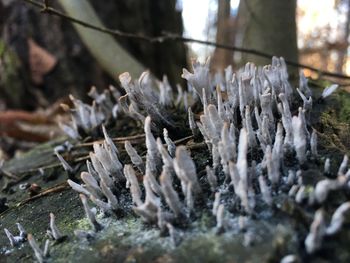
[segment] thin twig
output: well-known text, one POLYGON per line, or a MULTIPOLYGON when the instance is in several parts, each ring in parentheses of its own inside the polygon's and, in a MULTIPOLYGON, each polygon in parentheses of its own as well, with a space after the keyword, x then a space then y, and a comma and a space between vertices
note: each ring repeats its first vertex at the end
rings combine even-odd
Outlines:
MULTIPOLYGON (((22 0, 33 5, 39 8, 46 13, 61 17, 72 22, 91 29, 118 37, 128 38, 153 43, 161 43, 165 41, 178 41, 185 42, 196 43, 209 46, 213 46, 217 48, 229 50, 244 53, 248 53, 256 56, 263 57, 271 59, 273 55, 257 50, 229 45, 208 41, 201 40, 192 38, 184 37, 180 35, 171 33, 164 33, 163 35, 154 37, 124 32, 119 30, 109 29, 104 27, 100 27, 81 20, 75 18, 61 12, 51 7, 46 6, 46 5, 33 0, 22 0)), ((318 73, 320 75, 332 77, 342 79, 350 79, 350 76, 338 73, 321 70, 321 69, 289 60, 285 60, 286 64, 294 67, 307 69, 314 72, 318 73)))
POLYGON ((0 168, 0 175, 2 175, 12 180, 16 181, 16 182, 20 180, 20 177, 19 177, 12 173, 4 170, 0 168))
POLYGON ((174 141, 175 145, 179 145, 180 144, 188 141, 189 140, 194 138, 194 136, 192 135, 190 136, 188 136, 174 141))
POLYGON ((43 13, 47 12, 47 11, 49 7, 49 5, 48 0, 44 0, 43 2, 44 6, 42 10, 39 11, 43 13))
POLYGON ((73 160, 74 163, 78 163, 78 162, 87 160, 91 157, 88 155, 84 156, 81 156, 73 160))
MULTIPOLYGON (((134 141, 145 138, 145 134, 139 134, 131 136, 123 137, 112 138, 113 141, 118 144, 124 144, 126 140, 127 141, 134 141)), ((97 143, 101 143, 105 140, 103 139, 95 141, 91 142, 83 143, 78 144, 73 147, 74 148, 88 147, 93 145, 93 144, 97 142, 97 143)))
POLYGON ((26 199, 18 203, 16 206, 17 207, 21 206, 27 203, 37 199, 53 193, 57 193, 65 190, 70 189, 70 188, 67 182, 65 182, 45 190, 36 195, 26 199))
POLYGON ((201 143, 196 143, 185 146, 190 150, 195 150, 203 148, 206 148, 207 146, 207 144, 203 142, 199 142, 201 143))

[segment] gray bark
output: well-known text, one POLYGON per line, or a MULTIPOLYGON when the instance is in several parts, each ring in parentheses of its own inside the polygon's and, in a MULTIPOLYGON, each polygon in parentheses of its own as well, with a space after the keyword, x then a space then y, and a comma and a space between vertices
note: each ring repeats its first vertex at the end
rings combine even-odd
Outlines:
MULTIPOLYGON (((48 106, 58 99, 71 93, 80 98, 87 99, 86 94, 93 84, 100 90, 107 88, 109 84, 118 85, 116 81, 112 80, 89 52, 70 22, 55 16, 41 13, 38 9, 23 1, 10 1, 5 7, 2 3, 6 0, 0 0, 0 47, 4 43, 9 51, 18 57, 19 63, 16 63, 16 72, 6 73, 12 78, 5 78, 12 83, 4 82, 4 73, 0 64, 0 108, 2 103, 8 108, 20 108, 28 110, 32 110, 40 106, 44 107, 48 106), (53 55, 59 61, 54 69, 46 75, 42 84, 38 85, 31 82, 27 40, 32 38, 38 45, 53 55), (15 76, 15 83, 11 76, 15 76)), ((89 0, 99 18, 106 27, 132 33, 150 36, 157 36, 166 31, 181 35, 183 31, 181 12, 175 9, 176 0, 165 0, 159 1, 149 0, 97 1, 89 0)), ((187 67, 185 44, 179 42, 166 41, 162 43, 153 44, 131 39, 119 38, 114 38, 123 48, 160 79, 165 73, 172 85, 182 82, 181 77, 182 68, 187 67)), ((58 1, 49 1, 50 5, 56 9, 63 11, 58 1)), ((108 51, 111 57, 115 56, 114 52, 108 51)), ((122 71, 126 61, 120 64, 122 71)), ((118 73, 116 69, 114 77, 118 73)), ((7 52, 6 57, 11 53, 7 52)), ((1 55, 0 60, 5 56, 1 55)))
MULTIPOLYGON (((234 45, 234 20, 231 16, 230 11, 231 11, 230 0, 218 0, 217 24, 216 41, 217 43, 229 45, 234 45)), ((222 49, 216 48, 213 57, 211 61, 211 70, 223 70, 229 65, 233 64, 233 51, 229 50, 222 49)))
POLYGON ((336 64, 336 71, 339 73, 343 73, 343 67, 346 63, 346 56, 348 48, 348 44, 349 44, 348 40, 350 32, 350 0, 347 1, 347 6, 348 10, 347 11, 347 15, 346 20, 344 26, 344 38, 343 36, 344 47, 339 51, 338 52, 338 60, 336 64))
MULTIPOLYGON (((244 47, 261 51, 277 56, 281 56, 288 60, 298 61, 297 37, 296 30, 296 22, 295 18, 296 14, 296 0, 241 0, 239 8, 239 25, 240 31, 238 37, 237 35, 238 41, 236 44, 244 47)), ((241 62, 244 63, 250 61, 260 65, 270 64, 271 60, 249 54, 243 54, 241 62)))
MULTIPOLYGON (((127 71, 128 71, 133 78, 138 78, 146 68, 122 47, 121 47, 111 35, 96 31, 77 24, 73 24, 83 42, 93 56, 105 71, 109 73, 111 77, 117 78, 118 75, 127 71)), ((67 14, 79 20, 92 24, 101 28, 105 27, 87 0, 77 0, 73 1, 69 0, 60 0, 59 2, 67 14)))

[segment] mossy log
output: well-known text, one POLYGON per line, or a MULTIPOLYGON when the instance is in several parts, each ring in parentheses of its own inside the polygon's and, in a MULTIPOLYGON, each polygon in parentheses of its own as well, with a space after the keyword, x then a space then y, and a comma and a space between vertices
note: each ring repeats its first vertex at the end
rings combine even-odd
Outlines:
MULTIPOLYGON (((111 226, 98 233, 98 238, 90 243, 69 242, 57 243, 52 248, 50 262, 187 262, 277 262, 286 252, 297 251, 300 245, 297 236, 307 228, 312 220, 312 215, 300 206, 288 202, 288 197, 281 196, 277 201, 280 206, 280 210, 272 220, 257 219, 253 232, 257 234, 262 238, 249 246, 244 246, 245 238, 243 233, 226 233, 218 236, 212 229, 214 223, 211 217, 203 214, 192 228, 180 230, 187 233, 180 245, 174 246, 168 237, 163 237, 159 230, 145 226, 140 220, 131 213, 117 220, 99 218, 111 226)), ((73 240, 73 229, 87 229, 88 224, 84 217, 78 196, 70 188, 60 187, 67 179, 68 175, 57 163, 52 153, 53 147, 63 141, 57 141, 42 145, 18 159, 11 160, 4 165, 3 169, 11 172, 20 177, 21 181, 9 187, 6 193, 2 192, 0 196, 8 198, 10 208, 0 215, 0 228, 8 227, 11 231, 15 231, 15 222, 20 222, 30 232, 34 234, 39 243, 43 244, 48 226, 50 212, 56 213, 58 227, 73 240), (44 195, 28 199, 27 193, 18 189, 19 183, 36 183, 42 186, 43 191, 52 189, 44 195), (45 175, 51 175, 51 178, 45 178, 37 168, 46 167, 45 175)), ((311 125, 320 133, 320 154, 325 157, 332 157, 336 166, 340 163, 342 155, 350 152, 350 141, 349 116, 350 94, 344 91, 340 91, 329 99, 317 101, 314 105, 313 113, 310 117, 311 125)), ((350 253, 346 246, 350 241, 349 231, 345 231, 328 240, 322 253, 315 256, 310 262, 319 262, 321 256, 329 259, 323 262, 350 262, 350 253)), ((9 248, 7 239, 3 231, 0 231, 0 242, 2 249, 0 259, 9 262, 27 262, 32 260, 32 251, 27 243, 20 249, 8 250, 9 256, 4 256, 5 250, 9 248)), ((198 150, 196 159, 200 166, 205 166, 207 156, 205 152, 198 150)), ((316 97, 321 88, 314 87, 314 93, 316 97)), ((76 171, 77 175, 84 168, 78 166, 76 171)), ((311 182, 317 179, 309 172, 311 182)), ((337 195, 331 198, 342 198, 337 195)))

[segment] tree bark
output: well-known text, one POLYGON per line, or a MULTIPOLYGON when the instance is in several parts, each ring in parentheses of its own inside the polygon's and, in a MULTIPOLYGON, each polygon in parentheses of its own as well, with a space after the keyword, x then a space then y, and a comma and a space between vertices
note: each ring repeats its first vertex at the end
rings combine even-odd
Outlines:
MULTIPOLYGON (((12 84, 2 82, 2 56, 0 56, 0 99, 5 100, 6 108, 17 108, 32 110, 40 106, 48 106, 59 98, 72 93, 80 98, 86 98, 87 91, 94 85, 101 90, 112 84, 117 86, 118 82, 109 77, 102 68, 90 54, 70 22, 64 19, 40 12, 38 9, 22 1, 11 1, 0 0, 0 32, 1 36, 0 43, 4 42, 7 50, 15 54, 20 62, 15 64, 15 72, 10 72, 9 76, 16 76, 16 82, 12 82, 14 78, 8 78, 12 84), (29 39, 33 40, 37 45, 57 59, 56 66, 44 76, 41 84, 34 83, 30 74, 29 39), (16 87, 17 93, 12 92, 12 87, 16 87)), ((181 12, 175 9, 176 0, 153 1, 155 0, 95 1, 89 1, 106 27, 132 33, 154 36, 159 35, 164 31, 182 35, 183 30, 181 12)), ((138 60, 157 77, 161 79, 163 74, 167 74, 172 86, 179 82, 183 83, 180 77, 183 67, 187 66, 185 45, 180 42, 167 42, 156 44, 142 42, 135 40, 112 37, 126 50, 138 60)), ((49 1, 49 5, 61 11, 61 7, 57 1, 49 1)), ((122 71, 124 61, 119 63, 122 71)), ((117 54, 106 54, 112 57, 117 54)))
POLYGON ((346 60, 347 56, 346 56, 348 49, 348 44, 349 44, 348 40, 350 32, 350 0, 348 0, 347 3, 347 17, 344 26, 344 32, 343 41, 345 45, 344 46, 339 52, 338 50, 338 60, 336 64, 336 71, 339 73, 343 73, 343 68, 346 63, 346 60))
MULTIPOLYGON (((183 25, 181 11, 176 9, 176 0, 163 0, 159 1, 155 0, 126 0, 122 1, 90 1, 98 14, 105 14, 100 17, 103 23, 109 28, 119 29, 121 31, 150 36, 159 36, 165 32, 169 32, 182 35, 183 31, 183 25)), ((186 47, 182 42, 166 41, 162 43, 154 43, 140 42, 139 40, 117 37, 118 42, 136 58, 138 59, 160 79, 162 78, 163 74, 167 74, 169 81, 173 84, 180 83, 184 83, 181 78, 182 68, 187 66, 186 47)))
MULTIPOLYGON (((146 68, 143 65, 122 47, 121 47, 111 35, 96 31, 77 24, 73 24, 79 35, 81 40, 102 68, 113 78, 117 78, 118 75, 126 71, 128 71, 133 78, 138 78, 146 68)), ((87 0, 77 0, 73 1, 69 0, 59 0, 59 2, 68 15, 84 22, 88 21, 90 23, 101 28, 104 28, 104 26, 94 10, 87 0)))
MULTIPOLYGON (((238 41, 237 45, 242 46, 245 48, 254 49, 268 53, 272 55, 285 57, 283 58, 294 61, 298 61, 297 37, 296 30, 296 0, 263 0, 242 0, 240 3, 238 16, 240 32, 239 32, 237 37, 238 41)), ((252 62, 258 65, 270 64, 271 60, 249 54, 242 54, 241 63, 252 62)))
MULTIPOLYGON (((231 11, 230 0, 218 0, 217 24, 216 42, 221 44, 232 45, 234 44, 234 20, 231 16, 230 11, 231 11)), ((233 64, 233 51, 222 49, 216 48, 214 52, 213 57, 211 61, 211 68, 213 71, 216 70, 222 71, 229 65, 233 64)))

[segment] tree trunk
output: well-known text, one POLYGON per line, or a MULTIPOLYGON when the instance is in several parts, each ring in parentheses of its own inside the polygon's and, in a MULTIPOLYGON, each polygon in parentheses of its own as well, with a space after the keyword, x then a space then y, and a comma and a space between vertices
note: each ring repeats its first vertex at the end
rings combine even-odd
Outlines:
MULTIPOLYGON (((104 70, 113 78, 115 78, 126 71, 128 71, 133 78, 137 78, 146 70, 144 66, 127 51, 117 43, 113 36, 73 23, 73 24, 85 46, 104 70)), ((92 24, 101 28, 105 27, 104 26, 94 10, 88 0, 77 0, 73 1, 69 0, 59 0, 60 4, 68 15, 82 21, 88 21, 92 24)))
POLYGON ((348 0, 347 3, 347 17, 344 26, 344 38, 343 36, 344 47, 339 51, 338 52, 338 60, 336 64, 336 71, 339 73, 343 73, 343 68, 346 63, 346 60, 347 56, 346 56, 348 48, 348 40, 350 32, 350 0, 348 0))
MULTIPOLYGON (((234 19, 235 18, 231 17, 230 10, 231 12, 230 0, 218 0, 217 24, 216 42, 221 44, 234 45, 234 19)), ((212 70, 223 70, 229 65, 233 64, 233 51, 222 49, 216 48, 214 52, 213 57, 211 61, 211 66, 212 70)))
MULTIPOLYGON (((107 88, 109 84, 118 85, 118 83, 107 75, 102 68, 90 54, 70 22, 64 19, 47 14, 40 13, 39 9, 21 1, 8 1, 0 0, 0 29, 1 33, 0 46, 2 41, 5 42, 7 49, 16 55, 20 63, 15 64, 16 73, 9 72, 9 75, 18 77, 14 83, 12 76, 10 85, 3 82, 2 61, 3 56, 0 56, 0 98, 5 100, 6 108, 20 108, 30 110, 42 106, 47 106, 61 97, 71 93, 81 98, 86 98, 86 94, 92 85, 96 85, 99 90, 107 88), (29 39, 34 41, 36 50, 44 50, 44 54, 49 54, 49 58, 57 60, 55 67, 44 75, 41 83, 35 83, 30 73, 30 60, 29 39), (16 87, 17 94, 13 94, 11 86, 16 87)), ((159 35, 164 31, 182 35, 183 29, 181 13, 175 9, 176 0, 166 0, 158 1, 148 0, 138 1, 134 0, 116 1, 90 1, 96 12, 106 27, 132 33, 154 36, 159 35)), ((187 66, 185 45, 180 42, 167 42, 156 44, 152 44, 124 38, 115 38, 122 46, 156 76, 160 79, 163 74, 167 74, 172 85, 182 81, 180 77, 183 67, 187 66)), ((48 1, 56 9, 61 9, 57 1, 48 1)))
MULTIPOLYGON (((100 18, 106 26, 110 28, 114 28, 126 32, 150 36, 158 36, 166 32, 176 33, 182 35, 183 31, 183 26, 181 12, 175 8, 176 4, 176 0, 164 0, 160 1, 150 0, 127 0, 123 1, 90 1, 94 7, 98 14, 105 14, 100 18)), ((158 78, 162 78, 163 73, 167 75, 172 84, 182 82, 181 76, 182 68, 186 66, 187 62, 185 45, 180 42, 164 41, 166 42, 153 44, 146 42, 140 42, 139 40, 123 38, 117 38, 118 42, 153 72, 158 78)))
MULTIPOLYGON (((281 56, 289 60, 298 61, 297 37, 296 32, 296 0, 263 0, 245 0, 240 2, 238 17, 240 31, 237 37, 238 41, 237 45, 246 48, 253 49, 271 54, 277 56, 281 56)), ((242 54, 241 63, 252 62, 258 65, 263 65, 272 63, 270 59, 260 57, 250 54, 242 54)))

